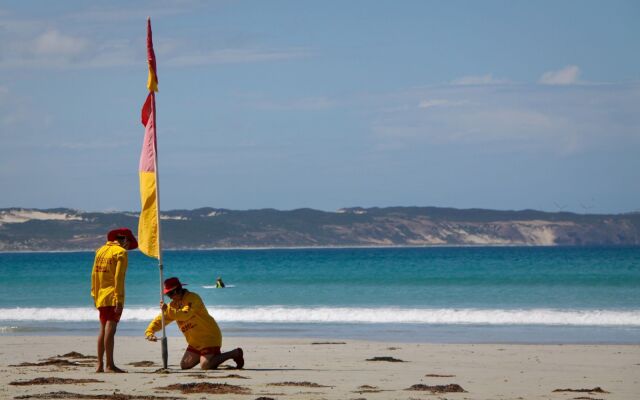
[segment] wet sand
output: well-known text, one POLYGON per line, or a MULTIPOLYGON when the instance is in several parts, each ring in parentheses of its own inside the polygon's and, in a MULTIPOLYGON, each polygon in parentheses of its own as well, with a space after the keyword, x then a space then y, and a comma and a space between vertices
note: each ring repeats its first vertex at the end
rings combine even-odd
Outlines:
POLYGON ((223 351, 242 346, 245 356, 245 369, 236 370, 231 359, 215 371, 179 370, 179 361, 186 347, 183 338, 169 337, 169 371, 161 371, 160 345, 137 337, 116 337, 116 364, 129 372, 125 374, 95 373, 95 338, 62 336, 0 336, 0 399, 103 399, 134 400, 223 398, 228 399, 400 399, 404 400, 417 399, 635 399, 640 399, 640 345, 576 345, 416 344, 345 340, 282 339, 225 337, 223 351))

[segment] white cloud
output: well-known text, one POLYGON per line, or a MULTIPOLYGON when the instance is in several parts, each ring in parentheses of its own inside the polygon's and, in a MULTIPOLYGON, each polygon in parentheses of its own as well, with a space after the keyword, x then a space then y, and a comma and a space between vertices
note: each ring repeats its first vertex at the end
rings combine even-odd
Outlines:
MULTIPOLYGON (((0 86, 0 125, 6 128, 14 126, 25 120, 28 115, 25 107, 24 106, 24 99, 21 97, 16 95, 10 91, 8 87, 4 86, 0 86)), ((8 137, 12 133, 7 129, 3 129, 0 133, 0 137, 8 137)))
POLYGON ((562 69, 555 71, 549 71, 544 73, 539 80, 538 83, 548 85, 569 85, 577 83, 580 72, 579 67, 574 65, 569 65, 562 69))
POLYGON ((425 88, 387 96, 379 99, 380 104, 371 117, 371 127, 378 149, 408 149, 437 144, 449 144, 457 146, 476 146, 487 151, 506 152, 517 151, 554 153, 560 155, 574 154, 595 150, 612 141, 629 142, 640 140, 639 132, 640 120, 634 108, 640 95, 640 86, 636 84, 604 85, 575 85, 568 90, 559 92, 549 87, 541 87, 537 85, 514 84, 506 91, 487 86, 457 86, 453 85, 425 88), (419 108, 402 107, 403 104, 420 104, 419 108), (424 112, 425 108, 435 112, 424 112))
POLYGON ((56 30, 50 30, 38 36, 34 41, 32 51, 37 55, 74 55, 80 53, 87 47, 88 41, 85 39, 63 34, 56 30))
POLYGON ((92 54, 78 66, 96 68, 105 67, 138 66, 146 64, 145 50, 141 48, 136 49, 131 41, 122 39, 124 40, 109 40, 96 45, 92 54))
POLYGON ((5 32, 8 39, 4 46, 0 46, 0 67, 9 68, 50 68, 75 67, 84 63, 92 56, 91 51, 93 47, 88 39, 75 35, 64 33, 57 29, 51 28, 46 28, 41 24, 26 22, 22 24, 14 24, 9 27, 4 25, 4 21, 0 21, 5 28, 5 32))
POLYGON ((494 78, 492 74, 487 74, 479 76, 466 76, 453 80, 451 84, 458 85, 491 85, 506 84, 511 82, 507 79, 494 78))
POLYGON ((445 99, 433 99, 429 100, 421 100, 418 105, 418 108, 425 109, 436 107, 448 107, 457 106, 465 104, 465 101, 453 101, 445 99))
POLYGON ((91 150, 114 149, 123 148, 129 146, 130 144, 123 141, 117 141, 107 142, 102 140, 91 142, 92 141, 74 142, 58 142, 54 144, 47 143, 45 147, 49 148, 53 147, 58 148, 73 150, 91 150))
MULTIPOLYGON (((144 19, 148 12, 138 7, 122 8, 103 7, 90 9, 73 14, 59 15, 46 20, 12 18, 4 13, 0 13, 0 26, 3 42, 0 46, 0 68, 71 69, 117 67, 146 64, 144 41, 144 19), (106 37, 94 33, 88 37, 86 32, 97 32, 95 28, 87 29, 85 24, 121 24, 130 22, 132 15, 141 20, 139 33, 135 37, 127 36, 126 30, 106 37)), ((181 67, 223 64, 258 63, 307 57, 312 54, 305 48, 266 48, 256 44, 238 43, 230 45, 221 40, 209 44, 208 48, 202 49, 201 43, 194 43, 169 36, 156 39, 155 47, 157 55, 165 67, 181 67)), ((154 15, 171 15, 201 7, 201 2, 187 0, 180 2, 168 2, 154 5, 154 15)))
POLYGON ((176 55, 168 58, 165 64, 171 66, 196 66, 216 64, 243 63, 247 63, 282 60, 306 57, 311 54, 304 49, 293 48, 295 49, 272 49, 268 50, 260 49, 231 49, 217 50, 206 53, 194 54, 196 53, 176 55))
POLYGON ((148 7, 139 7, 139 4, 135 2, 129 2, 114 6, 107 3, 96 5, 92 3, 92 8, 82 10, 66 15, 66 18, 78 21, 87 22, 97 22, 120 23, 124 21, 146 21, 146 18, 151 15, 152 22, 163 17, 198 12, 203 3, 198 1, 193 1, 189 0, 179 1, 171 0, 173 1, 154 1, 152 10, 148 7))
MULTIPOLYGON (((84 38, 63 33, 55 29, 50 29, 44 32, 40 28, 39 32, 15 33, 7 46, 0 46, 0 68, 72 69, 118 67, 146 64, 146 49, 140 44, 128 39, 89 40, 84 38)), ((190 44, 171 39, 155 42, 156 54, 164 67, 183 67, 224 64, 256 63, 301 58, 311 55, 308 51, 300 48, 282 49, 251 49, 235 48, 202 52, 195 51, 190 44)))
POLYGON ((332 100, 325 97, 309 97, 307 98, 301 98, 280 102, 259 100, 255 101, 255 106, 260 109, 280 111, 300 110, 301 111, 315 111, 333 108, 337 104, 332 100))

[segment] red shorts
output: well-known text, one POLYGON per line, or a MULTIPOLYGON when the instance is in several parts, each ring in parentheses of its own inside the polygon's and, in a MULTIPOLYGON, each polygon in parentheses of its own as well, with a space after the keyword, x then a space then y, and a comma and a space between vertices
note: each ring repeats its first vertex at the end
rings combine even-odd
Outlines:
POLYGON ((189 345, 186 351, 198 354, 201 356, 210 355, 220 355, 221 353, 221 349, 219 346, 215 347, 207 347, 200 350, 197 349, 189 345))
POLYGON ((98 308, 99 312, 99 317, 101 324, 106 324, 107 321, 119 322, 122 313, 122 309, 116 313, 115 306, 105 306, 98 308))

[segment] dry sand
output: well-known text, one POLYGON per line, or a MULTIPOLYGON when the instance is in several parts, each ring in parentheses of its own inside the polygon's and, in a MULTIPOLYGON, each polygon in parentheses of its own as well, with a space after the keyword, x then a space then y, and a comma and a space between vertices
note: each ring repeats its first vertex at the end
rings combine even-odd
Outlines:
POLYGON ((0 341, 0 399, 72 398, 77 399, 238 399, 439 399, 640 399, 640 345, 565 345, 423 344, 389 343, 348 340, 276 339, 226 337, 223 350, 241 346, 244 350, 246 362, 244 370, 235 370, 231 360, 215 371, 202 371, 198 367, 187 371, 180 370, 178 364, 186 345, 182 338, 169 337, 169 373, 161 373, 160 345, 135 337, 116 337, 116 362, 127 374, 94 373, 94 359, 81 357, 95 355, 95 338, 48 336, 33 337, 1 336, 0 341))

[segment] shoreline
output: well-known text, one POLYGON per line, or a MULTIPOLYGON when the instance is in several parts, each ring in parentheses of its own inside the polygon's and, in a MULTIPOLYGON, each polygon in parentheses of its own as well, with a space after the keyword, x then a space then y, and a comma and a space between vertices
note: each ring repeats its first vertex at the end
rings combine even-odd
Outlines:
MULTIPOLYGON (((331 323, 278 323, 232 322, 223 320, 218 323, 227 337, 251 337, 259 340, 279 338, 315 338, 349 340, 364 340, 374 342, 422 343, 426 345, 441 344, 487 344, 542 345, 640 345, 640 327, 620 326, 577 326, 509 325, 398 324, 390 323, 366 324, 331 323)), ((33 336, 52 337, 93 336, 98 328, 97 321, 8 321, 0 321, 0 337, 22 337, 33 336)), ((141 337, 148 324, 146 320, 124 320, 118 325, 118 335, 125 337, 141 337)), ((168 324, 167 329, 167 337, 182 337, 175 324, 168 324)))
MULTIPOLYGON (((418 245, 390 245, 336 246, 293 246, 289 247, 273 246, 220 247, 202 248, 173 248, 163 249, 163 253, 168 252, 193 251, 195 252, 204 251, 248 251, 291 250, 339 250, 378 249, 382 250, 389 249, 418 249, 441 248, 546 248, 573 248, 577 249, 592 248, 603 248, 607 249, 626 248, 640 248, 640 245, 606 245, 602 244, 594 245, 543 245, 519 243, 520 244, 440 244, 418 245)), ((5 254, 20 254, 75 253, 94 253, 96 249, 85 249, 53 250, 0 250, 0 255, 5 254)), ((100 246, 96 244, 96 248, 100 246)))
POLYGON ((466 392, 438 393, 449 399, 523 398, 528 399, 566 399, 581 396, 611 399, 635 399, 640 391, 640 345, 535 345, 513 344, 433 344, 322 338, 267 338, 224 336, 222 351, 243 347, 246 362, 244 370, 226 369, 235 365, 231 360, 215 371, 202 371, 198 367, 187 371, 179 370, 178 364, 187 343, 180 337, 169 337, 169 373, 157 373, 161 365, 160 346, 137 337, 116 336, 115 360, 118 365, 130 372, 126 374, 95 374, 93 359, 76 355, 95 356, 95 336, 0 336, 0 397, 32 396, 63 391, 76 394, 112 396, 115 391, 120 395, 199 399, 207 393, 181 393, 175 385, 197 385, 204 390, 240 390, 237 394, 220 397, 246 400, 267 397, 274 399, 385 399, 434 398, 432 392, 420 389, 457 384, 466 392), (43 378, 47 384, 17 385, 37 378, 43 378), (581 394, 577 392, 554 392, 561 389, 590 390, 581 394), (53 384, 53 378, 68 379, 68 383, 53 384), (17 366, 22 363, 49 364, 45 365, 17 366), (73 379, 101 381, 81 383, 73 379))

